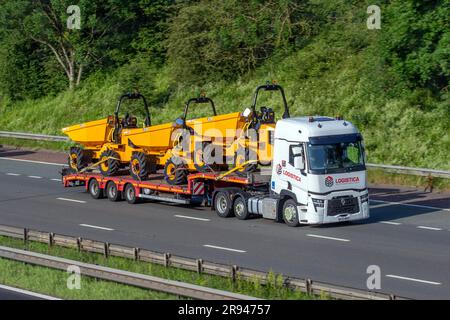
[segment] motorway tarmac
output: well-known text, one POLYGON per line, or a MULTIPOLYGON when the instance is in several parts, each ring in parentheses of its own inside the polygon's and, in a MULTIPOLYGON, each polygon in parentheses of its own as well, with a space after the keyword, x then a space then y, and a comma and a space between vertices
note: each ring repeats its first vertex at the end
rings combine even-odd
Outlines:
POLYGON ((178 205, 159 203, 145 203, 130 205, 125 202, 114 203, 107 200, 93 200, 83 187, 64 189, 59 180, 59 165, 19 161, 2 158, 0 152, 0 224, 23 227, 128 245, 190 257, 236 265, 265 271, 272 270, 287 275, 356 288, 366 289, 367 269, 369 265, 378 265, 381 271, 381 291, 411 298, 428 299, 450 299, 450 203, 448 193, 427 195, 415 189, 381 188, 371 189, 371 219, 362 222, 324 226, 304 226, 297 228, 290 228, 283 224, 261 219, 242 221, 233 218, 225 219, 219 217, 208 208, 187 208, 178 205))

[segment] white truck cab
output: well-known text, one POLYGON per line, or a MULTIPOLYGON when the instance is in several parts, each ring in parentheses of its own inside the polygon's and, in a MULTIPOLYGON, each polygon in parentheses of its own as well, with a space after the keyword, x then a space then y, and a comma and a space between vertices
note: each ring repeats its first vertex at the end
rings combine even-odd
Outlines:
POLYGON ((291 199, 288 205, 284 205, 282 215, 287 224, 318 224, 365 219, 369 217, 368 193, 363 140, 361 135, 355 126, 349 121, 327 117, 317 116, 315 117, 302 117, 279 120, 276 125, 272 174, 270 186, 272 196, 291 199))

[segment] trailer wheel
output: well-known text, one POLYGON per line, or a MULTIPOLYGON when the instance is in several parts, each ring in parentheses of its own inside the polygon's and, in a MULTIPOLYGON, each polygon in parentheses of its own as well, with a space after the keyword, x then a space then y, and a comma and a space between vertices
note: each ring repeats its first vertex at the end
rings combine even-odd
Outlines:
POLYGON ((132 155, 130 162, 129 168, 130 174, 134 179, 139 180, 147 180, 150 173, 152 173, 152 165, 150 157, 148 157, 145 153, 141 152, 137 152, 132 155))
POLYGON ((100 172, 105 176, 113 176, 117 174, 120 168, 120 156, 115 152, 111 150, 107 150, 103 152, 102 152, 100 156, 100 160, 103 160, 108 159, 107 161, 103 162, 99 165, 100 172))
POLYGON ((116 183, 113 182, 113 181, 109 181, 106 187, 106 193, 109 200, 115 202, 120 200, 121 196, 121 194, 118 189, 116 183))
POLYGON ((168 184, 173 185, 178 185, 185 184, 187 180, 187 171, 185 167, 182 163, 178 163, 178 161, 174 161, 171 157, 171 159, 168 159, 165 165, 164 172, 164 178, 167 182, 168 184))
POLYGON ((139 199, 138 199, 135 188, 132 184, 127 184, 124 191, 126 201, 130 204, 134 204, 138 202, 139 199))
POLYGON ((228 193, 223 191, 219 191, 216 195, 214 199, 214 206, 216 213, 217 211, 218 216, 225 218, 233 216, 232 203, 228 193))
POLYGON ((234 202, 233 209, 235 215, 238 219, 243 220, 247 220, 251 215, 248 211, 248 210, 245 199, 241 196, 237 196, 234 202))
POLYGON ((297 205, 295 201, 291 199, 289 199, 284 202, 283 207, 282 216, 284 221, 288 226, 295 227, 299 226, 299 218, 298 214, 297 205))
POLYGON ((103 190, 100 188, 99 183, 96 179, 91 179, 89 182, 89 192, 91 196, 95 199, 99 199, 103 198, 103 190))

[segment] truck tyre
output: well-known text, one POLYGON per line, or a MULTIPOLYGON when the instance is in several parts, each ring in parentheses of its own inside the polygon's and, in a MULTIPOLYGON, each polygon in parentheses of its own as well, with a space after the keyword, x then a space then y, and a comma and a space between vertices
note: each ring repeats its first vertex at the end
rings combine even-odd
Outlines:
POLYGON ((121 198, 121 194, 118 189, 116 183, 112 182, 114 181, 110 181, 107 183, 106 190, 106 194, 109 200, 115 202, 120 200, 121 198))
POLYGON ((299 226, 299 218, 298 214, 297 205, 295 201, 291 199, 289 199, 284 202, 283 207, 282 216, 284 221, 288 226, 295 227, 299 226))
POLYGON ((70 149, 68 161, 69 166, 72 172, 77 172, 88 166, 91 161, 91 157, 90 152, 78 147, 72 147, 70 149))
POLYGON ((125 188, 124 193, 126 201, 130 204, 134 204, 138 202, 139 198, 137 196, 135 188, 132 184, 127 184, 125 188))
POLYGON ((119 155, 115 152, 111 150, 107 150, 103 152, 102 152, 100 156, 100 160, 108 159, 108 160, 100 164, 99 167, 101 174, 105 176, 113 176, 117 174, 120 168, 120 161, 116 159, 120 159, 119 155))
POLYGON ((225 218, 233 216, 232 203, 230 197, 228 193, 223 191, 219 191, 215 196, 214 201, 214 206, 215 210, 218 215, 219 216, 225 218))
POLYGON ((164 178, 167 183, 171 185, 181 185, 186 183, 187 181, 187 171, 184 165, 178 161, 175 162, 173 159, 168 159, 165 165, 164 172, 164 178))
POLYGON ((248 211, 247 205, 245 200, 244 197, 238 195, 234 201, 233 209, 235 217, 241 220, 247 220, 251 215, 248 211))
MULTIPOLYGON (((239 148, 236 153, 235 155, 234 162, 234 167, 238 167, 250 159, 250 152, 248 148, 239 148)), ((251 163, 240 169, 235 171, 237 175, 246 177, 249 173, 254 172, 257 168, 257 163, 255 162, 256 163, 251 163)))
POLYGON ((132 155, 130 162, 129 168, 130 174, 135 180, 143 181, 148 179, 149 174, 154 173, 154 163, 151 162, 151 158, 142 152, 137 152, 132 155))
POLYGON ((100 188, 99 183, 95 178, 89 181, 89 185, 88 186, 90 195, 95 199, 99 199, 103 198, 103 190, 100 188))

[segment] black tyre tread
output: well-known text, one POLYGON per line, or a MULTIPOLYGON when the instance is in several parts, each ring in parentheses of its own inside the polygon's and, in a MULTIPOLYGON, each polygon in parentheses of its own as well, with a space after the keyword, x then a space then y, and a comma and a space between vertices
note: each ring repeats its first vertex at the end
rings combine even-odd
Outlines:
POLYGON ((99 190, 98 195, 93 194, 91 191, 91 184, 95 183, 99 184, 97 180, 95 179, 91 179, 93 180, 89 181, 89 192, 91 196, 95 199, 99 199, 103 198, 104 194, 103 196, 103 191, 98 185, 99 190))
POLYGON ((164 170, 164 178, 167 183, 171 185, 181 185, 186 183, 187 181, 187 168, 186 170, 184 164, 175 164, 175 163, 172 159, 168 159, 165 165, 164 170), (174 164, 177 170, 175 174, 175 178, 174 179, 170 179, 167 170, 167 168, 169 164, 174 164))
POLYGON ((79 147, 72 147, 70 149, 68 161, 69 165, 69 167, 73 170, 70 165, 71 163, 71 157, 70 157, 72 154, 76 154, 77 164, 77 170, 79 171, 88 166, 92 160, 91 156, 92 158, 91 152, 90 152, 79 147))
POLYGON ((251 216, 252 215, 248 213, 248 209, 247 207, 245 198, 242 196, 237 196, 234 201, 233 206, 234 215, 240 220, 246 220, 250 218, 251 216), (245 208, 245 214, 242 216, 237 215, 235 209, 236 203, 240 202, 238 201, 242 201, 245 208))
MULTIPOLYGON (((113 176, 117 174, 120 168, 120 161, 114 159, 110 159, 107 161, 108 165, 108 169, 105 173, 102 169, 100 165, 100 171, 102 175, 109 176, 113 176)), ((108 150, 103 152, 100 156, 100 159, 106 156, 106 157, 110 157, 119 158, 119 155, 115 152, 111 150, 108 150)))
POLYGON ((148 179, 149 174, 156 172, 155 171, 155 167, 151 157, 142 152, 138 152, 133 154, 130 163, 130 170, 129 170, 132 177, 137 180, 141 180, 143 181, 148 179), (136 158, 139 162, 140 167, 140 171, 139 175, 134 174, 134 173, 131 168, 131 162, 136 158))

